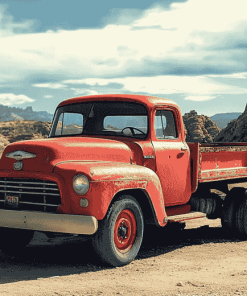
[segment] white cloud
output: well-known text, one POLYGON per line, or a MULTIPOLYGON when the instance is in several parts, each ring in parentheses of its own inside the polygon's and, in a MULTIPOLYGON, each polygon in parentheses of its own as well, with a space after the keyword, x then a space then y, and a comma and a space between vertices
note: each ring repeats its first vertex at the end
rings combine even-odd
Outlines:
POLYGON ((209 77, 222 78, 226 78, 241 79, 247 79, 247 72, 243 72, 241 73, 237 73, 229 74, 219 75, 221 74, 217 75, 208 75, 209 77))
POLYGON ((64 80, 63 83, 66 84, 84 84, 84 83, 91 86, 96 86, 94 85, 101 86, 105 86, 109 84, 109 81, 114 81, 117 79, 107 79, 91 78, 88 78, 84 79, 74 79, 64 80))
POLYGON ((71 90, 73 90, 75 95, 79 95, 83 96, 90 95, 97 95, 98 93, 97 91, 88 89, 81 89, 75 88, 71 88, 71 90))
POLYGON ((197 102, 202 101, 206 101, 211 100, 217 97, 214 96, 188 96, 183 99, 193 101, 199 101, 197 102))
POLYGON ((29 102, 34 102, 35 100, 30 98, 25 95, 17 95, 10 93, 4 93, 0 94, 0 104, 7 106, 10 106, 18 104, 23 104, 29 102))
MULTIPOLYGON (((62 83, 37 83, 32 86, 56 90, 63 89, 68 89, 67 84, 86 84, 85 88, 72 89, 76 95, 82 95, 100 93, 102 89, 109 93, 115 90, 108 84, 115 83, 123 85, 122 89, 116 88, 116 92, 150 93, 154 95, 179 93, 188 96, 200 96, 204 98, 222 94, 242 94, 247 92, 245 88, 232 86, 214 81, 215 77, 230 77, 226 75, 201 75, 197 73, 214 72, 245 71, 247 64, 245 50, 235 45, 246 42, 247 23, 246 12, 247 0, 226 1, 222 0, 188 0, 187 2, 173 4, 171 11, 160 7, 149 9, 140 17, 131 16, 131 21, 108 25, 103 28, 91 29, 49 31, 42 33, 23 34, 16 35, 17 25, 12 18, 8 18, 7 27, 2 28, 3 20, 6 16, 4 10, 0 11, 0 58, 0 82, 4 85, 7 81, 25 80, 41 75, 47 79, 55 77, 66 77, 62 83), (80 77, 91 77, 78 80, 73 79, 80 77)), ((31 22, 21 22, 19 30, 29 30, 31 22)), ((244 74, 239 73, 231 78, 245 78, 244 74)))
MULTIPOLYGON (((183 3, 173 3, 171 6, 172 10, 166 11, 159 7, 147 10, 143 17, 140 19, 135 21, 134 24, 137 27, 145 28, 156 26, 160 26, 161 29, 175 29, 185 33, 185 34, 198 31, 206 33, 207 32, 228 32, 237 28, 240 28, 246 21, 246 16, 247 2, 244 0, 229 1, 221 0, 190 0, 183 3)), ((197 39, 198 43, 199 43, 203 40, 197 39)))
MULTIPOLYGON (((160 94, 184 94, 196 96, 204 96, 204 98, 222 94, 247 94, 247 89, 239 87, 234 86, 230 86, 216 81, 206 76, 154 76, 152 77, 128 77, 111 79, 95 78, 91 78, 76 80, 66 80, 61 83, 74 84, 79 84, 86 85, 86 89, 90 87, 97 91, 97 88, 101 86, 109 86, 115 83, 122 86, 121 93, 127 92, 140 93, 147 93, 155 95, 160 94)), ((116 88, 116 92, 118 92, 120 88, 116 88)), ((110 89, 111 94, 113 89, 110 89)))
POLYGON ((51 95, 45 95, 44 98, 53 98, 55 96, 51 95))
POLYGON ((40 84, 34 84, 31 86, 42 88, 58 89, 62 89, 67 87, 66 85, 59 83, 42 83, 40 84))
MULTIPOLYGON (((6 29, 0 29, 1 43, 0 51, 1 61, 0 75, 8 75, 16 79, 31 77, 35 74, 50 75, 61 75, 72 78, 81 77, 108 77, 152 75, 173 74, 180 75, 181 71, 187 75, 210 72, 214 70, 225 71, 239 70, 243 71, 247 66, 245 51, 237 46, 246 42, 247 21, 246 14, 247 4, 246 0, 227 1, 223 0, 190 0, 184 3, 177 3, 172 5, 172 9, 167 11, 160 7, 149 9, 140 17, 135 19, 127 24, 108 25, 103 28, 91 29, 48 31, 44 33, 38 33, 14 35, 14 21, 9 21, 10 34, 5 35, 6 29)), ((24 22, 22 26, 28 28, 28 24, 24 22)), ((51 83, 50 88, 55 87, 51 83)))

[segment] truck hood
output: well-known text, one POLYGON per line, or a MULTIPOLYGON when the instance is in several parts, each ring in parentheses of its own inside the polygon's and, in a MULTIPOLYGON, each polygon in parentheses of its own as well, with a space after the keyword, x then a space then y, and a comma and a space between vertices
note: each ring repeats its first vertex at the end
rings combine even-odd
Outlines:
POLYGON ((66 138, 53 138, 37 140, 33 140, 18 142, 8 145, 4 151, 2 158, 0 160, 0 170, 14 170, 14 163, 19 162, 23 163, 21 170, 23 171, 52 172, 55 165, 61 162, 70 161, 86 161, 90 160, 95 161, 111 161, 129 163, 132 155, 132 151, 127 145, 120 141, 99 138, 77 137, 68 137, 66 138), (23 151, 27 153, 19 152, 16 151, 23 151))

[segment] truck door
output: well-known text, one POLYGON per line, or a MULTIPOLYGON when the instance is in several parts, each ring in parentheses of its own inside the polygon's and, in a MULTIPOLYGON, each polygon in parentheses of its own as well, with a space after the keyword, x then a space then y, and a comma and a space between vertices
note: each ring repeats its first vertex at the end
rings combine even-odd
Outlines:
POLYGON ((189 149, 186 143, 182 141, 182 134, 178 132, 177 119, 177 113, 172 110, 156 110, 155 115, 155 136, 152 141, 155 152, 156 166, 156 172, 160 179, 162 187, 165 205, 170 206, 179 205, 187 203, 191 194, 191 183, 190 160, 190 154, 189 149))

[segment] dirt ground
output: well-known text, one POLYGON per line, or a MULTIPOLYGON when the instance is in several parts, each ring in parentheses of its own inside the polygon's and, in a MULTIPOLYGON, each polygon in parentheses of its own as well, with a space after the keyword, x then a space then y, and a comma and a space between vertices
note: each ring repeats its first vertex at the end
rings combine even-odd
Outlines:
MULTIPOLYGON (((247 295, 247 242, 236 237, 232 237, 222 231, 220 219, 212 220, 204 218, 187 221, 185 229, 181 230, 176 227, 168 226, 157 232, 152 228, 144 237, 144 242, 136 260, 127 266, 116 268, 109 267, 100 262, 92 250, 90 242, 85 242, 78 237, 59 238, 49 239, 43 234, 37 232, 23 255, 19 258, 10 258, 0 252, 0 296, 59 296, 122 295, 147 296, 155 295, 160 296, 165 295, 169 296, 224 295, 247 295)), ((235 184, 229 187, 242 186, 247 187, 247 183, 235 184)))
POLYGON ((80 238, 74 237, 65 239, 57 238, 48 240, 44 234, 36 233, 32 241, 21 258, 15 259, 7 257, 0 253, 0 296, 7 296, 52 295, 56 296, 107 295, 188 295, 247 295, 247 242, 236 238, 230 237, 222 231, 220 220, 209 220, 205 218, 187 221, 185 230, 164 229, 160 232, 146 235, 142 248, 136 260, 127 266, 116 268, 108 267, 99 262, 92 251, 89 242, 82 242, 80 238))

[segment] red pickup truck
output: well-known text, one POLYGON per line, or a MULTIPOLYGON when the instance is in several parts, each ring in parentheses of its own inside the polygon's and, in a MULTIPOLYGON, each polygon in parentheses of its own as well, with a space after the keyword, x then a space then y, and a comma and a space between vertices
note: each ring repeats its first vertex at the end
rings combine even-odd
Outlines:
POLYGON ((233 231, 247 236, 247 197, 244 188, 235 188, 228 192, 228 184, 247 181, 247 143, 211 144, 186 143, 182 115, 178 105, 170 100, 156 97, 137 95, 121 95, 102 95, 73 98, 61 102, 55 112, 50 133, 47 139, 16 142, 7 146, 0 161, 0 228, 1 236, 0 247, 2 251, 7 253, 19 251, 29 243, 35 231, 50 233, 76 234, 92 238, 93 247, 102 260, 113 266, 125 265, 134 260, 141 246, 146 224, 153 224, 160 228, 171 222, 179 222, 207 215, 210 219, 221 218, 223 227, 228 231, 233 231), (213 188, 227 194, 225 199, 213 192, 213 188))

